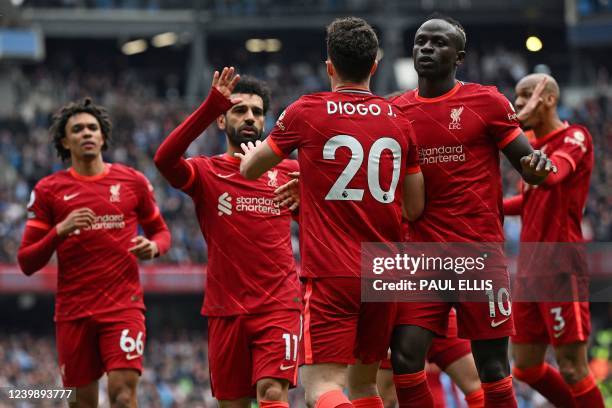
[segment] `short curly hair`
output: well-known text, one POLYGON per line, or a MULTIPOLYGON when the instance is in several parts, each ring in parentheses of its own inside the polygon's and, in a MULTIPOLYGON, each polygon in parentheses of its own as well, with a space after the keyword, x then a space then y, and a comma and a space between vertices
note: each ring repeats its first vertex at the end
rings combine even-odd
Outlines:
POLYGON ((71 156, 69 150, 62 145, 62 140, 66 135, 65 127, 68 121, 72 116, 81 113, 88 113, 95 117, 99 123, 102 134, 104 138, 104 144, 101 151, 106 150, 111 139, 112 127, 112 123, 109 115, 107 111, 104 107, 94 104, 91 98, 87 97, 81 101, 75 102, 71 102, 59 109, 52 117, 52 123, 49 130, 58 155, 63 161, 68 160, 71 156))
POLYGON ((354 82, 361 82, 367 78, 377 57, 379 46, 377 35, 373 29, 365 20, 355 17, 336 18, 327 28, 327 50, 329 58, 342 79, 354 82))
POLYGON ((263 102, 263 110, 265 115, 269 109, 271 92, 267 84, 263 81, 251 76, 246 75, 242 76, 232 92, 234 94, 246 94, 257 95, 261 97, 263 102))

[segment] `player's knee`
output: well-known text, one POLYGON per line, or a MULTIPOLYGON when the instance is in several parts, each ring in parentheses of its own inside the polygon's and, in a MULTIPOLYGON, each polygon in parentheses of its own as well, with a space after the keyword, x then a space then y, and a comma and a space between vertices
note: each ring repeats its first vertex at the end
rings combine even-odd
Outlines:
POLYGON ((589 371, 588 364, 569 359, 562 361, 558 361, 559 367, 559 371, 565 382, 569 384, 573 384, 578 382, 588 375, 589 371))
POLYGON ((490 359, 483 362, 479 362, 478 367, 478 373, 480 378, 482 382, 493 382, 501 380, 509 376, 510 374, 510 370, 508 362, 500 359, 490 359))
POLYGON ((421 343, 410 341, 405 341, 403 342, 397 342, 392 345, 392 349, 391 358, 394 372, 399 373, 411 373, 423 370, 425 364, 427 349, 427 344, 425 346, 421 343))
POLYGON ((271 379, 264 379, 257 382, 257 389, 258 395, 260 400, 271 401, 281 401, 286 399, 286 395, 288 388, 288 384, 286 386, 277 380, 271 379))
POLYGON ((400 373, 411 373, 421 371, 424 367, 425 358, 418 353, 413 352, 409 350, 402 349, 398 350, 394 350, 392 353, 392 357, 393 365, 395 372, 400 373))
POLYGON ((136 399, 135 390, 134 390, 127 386, 123 386, 119 387, 116 387, 113 393, 110 394, 111 406, 113 408, 129 408, 133 406, 136 399))
POLYGON ((315 407, 319 394, 310 389, 305 389, 305 401, 308 408, 312 408, 315 407))
POLYGON ((116 381, 116 379, 111 380, 113 381, 109 381, 108 389, 110 402, 112 408, 127 408, 132 407, 136 405, 136 384, 131 381, 116 381))
POLYGON ((375 383, 354 383, 349 385, 349 394, 351 399, 356 399, 374 396, 378 394, 378 390, 375 383))

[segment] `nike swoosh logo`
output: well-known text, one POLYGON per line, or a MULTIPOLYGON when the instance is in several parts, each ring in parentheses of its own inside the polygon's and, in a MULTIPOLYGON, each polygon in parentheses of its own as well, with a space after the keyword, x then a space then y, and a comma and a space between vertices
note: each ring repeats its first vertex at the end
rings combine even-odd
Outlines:
POLYGON ((217 177, 218 175, 221 179, 222 178, 226 179, 231 177, 235 175, 235 173, 233 173, 225 175, 218 173, 217 172, 217 177))
POLYGON ((136 359, 140 357, 142 357, 138 354, 127 354, 126 357, 127 360, 131 360, 136 359))
POLYGON ((72 194, 68 195, 64 195, 63 197, 64 201, 68 201, 74 198, 80 194, 80 193, 77 192, 77 193, 72 194))
POLYGON ((281 365, 280 368, 281 371, 285 371, 290 369, 294 367, 296 365, 284 366, 286 365, 281 365))
POLYGON ((493 327, 494 328, 499 326, 508 320, 509 320, 509 317, 500 321, 491 321, 491 327, 493 327))
POLYGON ((565 332, 563 331, 557 333, 553 333, 553 336, 556 338, 558 338, 565 332))

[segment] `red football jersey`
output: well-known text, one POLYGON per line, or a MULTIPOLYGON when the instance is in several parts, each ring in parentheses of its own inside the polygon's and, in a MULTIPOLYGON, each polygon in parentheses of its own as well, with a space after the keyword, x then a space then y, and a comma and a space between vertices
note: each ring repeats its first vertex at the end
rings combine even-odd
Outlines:
POLYGON ((240 160, 225 154, 213 157, 197 157, 187 160, 194 171, 192 177, 183 190, 193 198, 201 230, 208 246, 207 284, 202 314, 210 316, 225 316, 258 313, 272 310, 301 309, 301 291, 292 250, 290 229, 291 213, 287 208, 273 202, 274 190, 290 180, 287 173, 298 171, 297 161, 285 160, 256 180, 248 180, 241 176, 239 170, 240 160))
POLYGON ((419 162, 425 179, 426 203, 424 212, 416 222, 410 224, 410 240, 422 242, 504 242, 504 237, 502 225, 503 201, 499 151, 522 133, 512 104, 493 87, 470 83, 457 82, 456 86, 446 94, 436 98, 422 98, 415 89, 393 99, 393 103, 401 107, 411 120, 419 147, 419 162))
POLYGON ((300 167, 300 237, 302 260, 302 275, 309 278, 320 277, 360 277, 361 242, 401 242, 402 184, 406 172, 419 172, 415 147, 410 123, 400 110, 382 98, 362 90, 343 89, 336 92, 326 92, 303 96, 281 115, 269 137, 269 143, 278 155, 284 157, 297 148, 300 167))
POLYGON ((87 229, 77 230, 62 240, 57 247, 58 275, 55 314, 55 321, 71 320, 99 313, 128 308, 144 309, 143 294, 139 279, 137 258, 127 250, 135 244, 129 241, 137 235, 137 223, 147 223, 160 215, 154 196, 152 187, 144 175, 129 167, 119 164, 106 164, 105 171, 100 175, 89 177, 79 175, 72 168, 55 173, 39 181, 32 192, 28 208, 28 226, 44 229, 53 228, 74 210, 85 207, 90 208, 96 215, 94 224, 87 229))
POLYGON ((582 217, 589 189, 591 175, 594 161, 592 139, 587 129, 577 125, 568 125, 532 142, 534 149, 542 149, 553 161, 566 160, 571 164, 572 172, 562 182, 549 186, 545 185, 533 186, 523 183, 522 220, 521 242, 583 242, 581 227, 582 217))

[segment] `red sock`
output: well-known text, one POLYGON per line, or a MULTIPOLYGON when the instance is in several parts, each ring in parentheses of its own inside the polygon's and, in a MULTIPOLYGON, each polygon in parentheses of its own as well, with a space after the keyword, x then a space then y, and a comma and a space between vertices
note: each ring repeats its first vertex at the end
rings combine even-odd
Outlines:
POLYGON ((382 400, 380 396, 376 396, 372 397, 367 397, 354 400, 351 401, 351 402, 355 408, 384 408, 384 405, 382 400))
POLYGON ((484 408, 485 404, 484 399, 484 392, 482 388, 472 392, 465 396, 465 400, 467 404, 468 408, 484 408))
POLYGON ((440 379, 440 372, 426 371, 427 379, 428 386, 431 392, 434 403, 434 408, 445 408, 446 406, 445 395, 444 391, 443 386, 440 379))
POLYGON ((509 377, 494 382, 482 383, 482 387, 484 392, 485 408, 517 408, 517 402, 515 398, 512 383, 512 376, 507 376, 509 377))
POLYGON ((602 394, 598 387, 592 374, 590 372, 587 376, 578 382, 569 386, 576 402, 576 406, 582 408, 582 407, 595 408, 604 408, 604 402, 602 394))
POLYGON ((321 395, 316 402, 314 408, 352 408, 353 406, 349 400, 344 393, 340 390, 332 390, 334 391, 329 391, 321 395))
POLYGON ((400 408, 433 408, 434 406, 433 398, 427 382, 427 377, 424 370, 416 373, 396 375, 393 378, 400 408))
POLYGON ((556 407, 563 408, 571 408, 576 407, 570 388, 565 382, 558 371, 546 363, 541 365, 522 369, 514 367, 513 374, 515 378, 526 383, 545 397, 551 403, 556 407))
POLYGON ((278 401, 266 401, 262 400, 260 401, 259 402, 259 407, 262 408, 289 408, 289 404, 288 402, 278 401))

